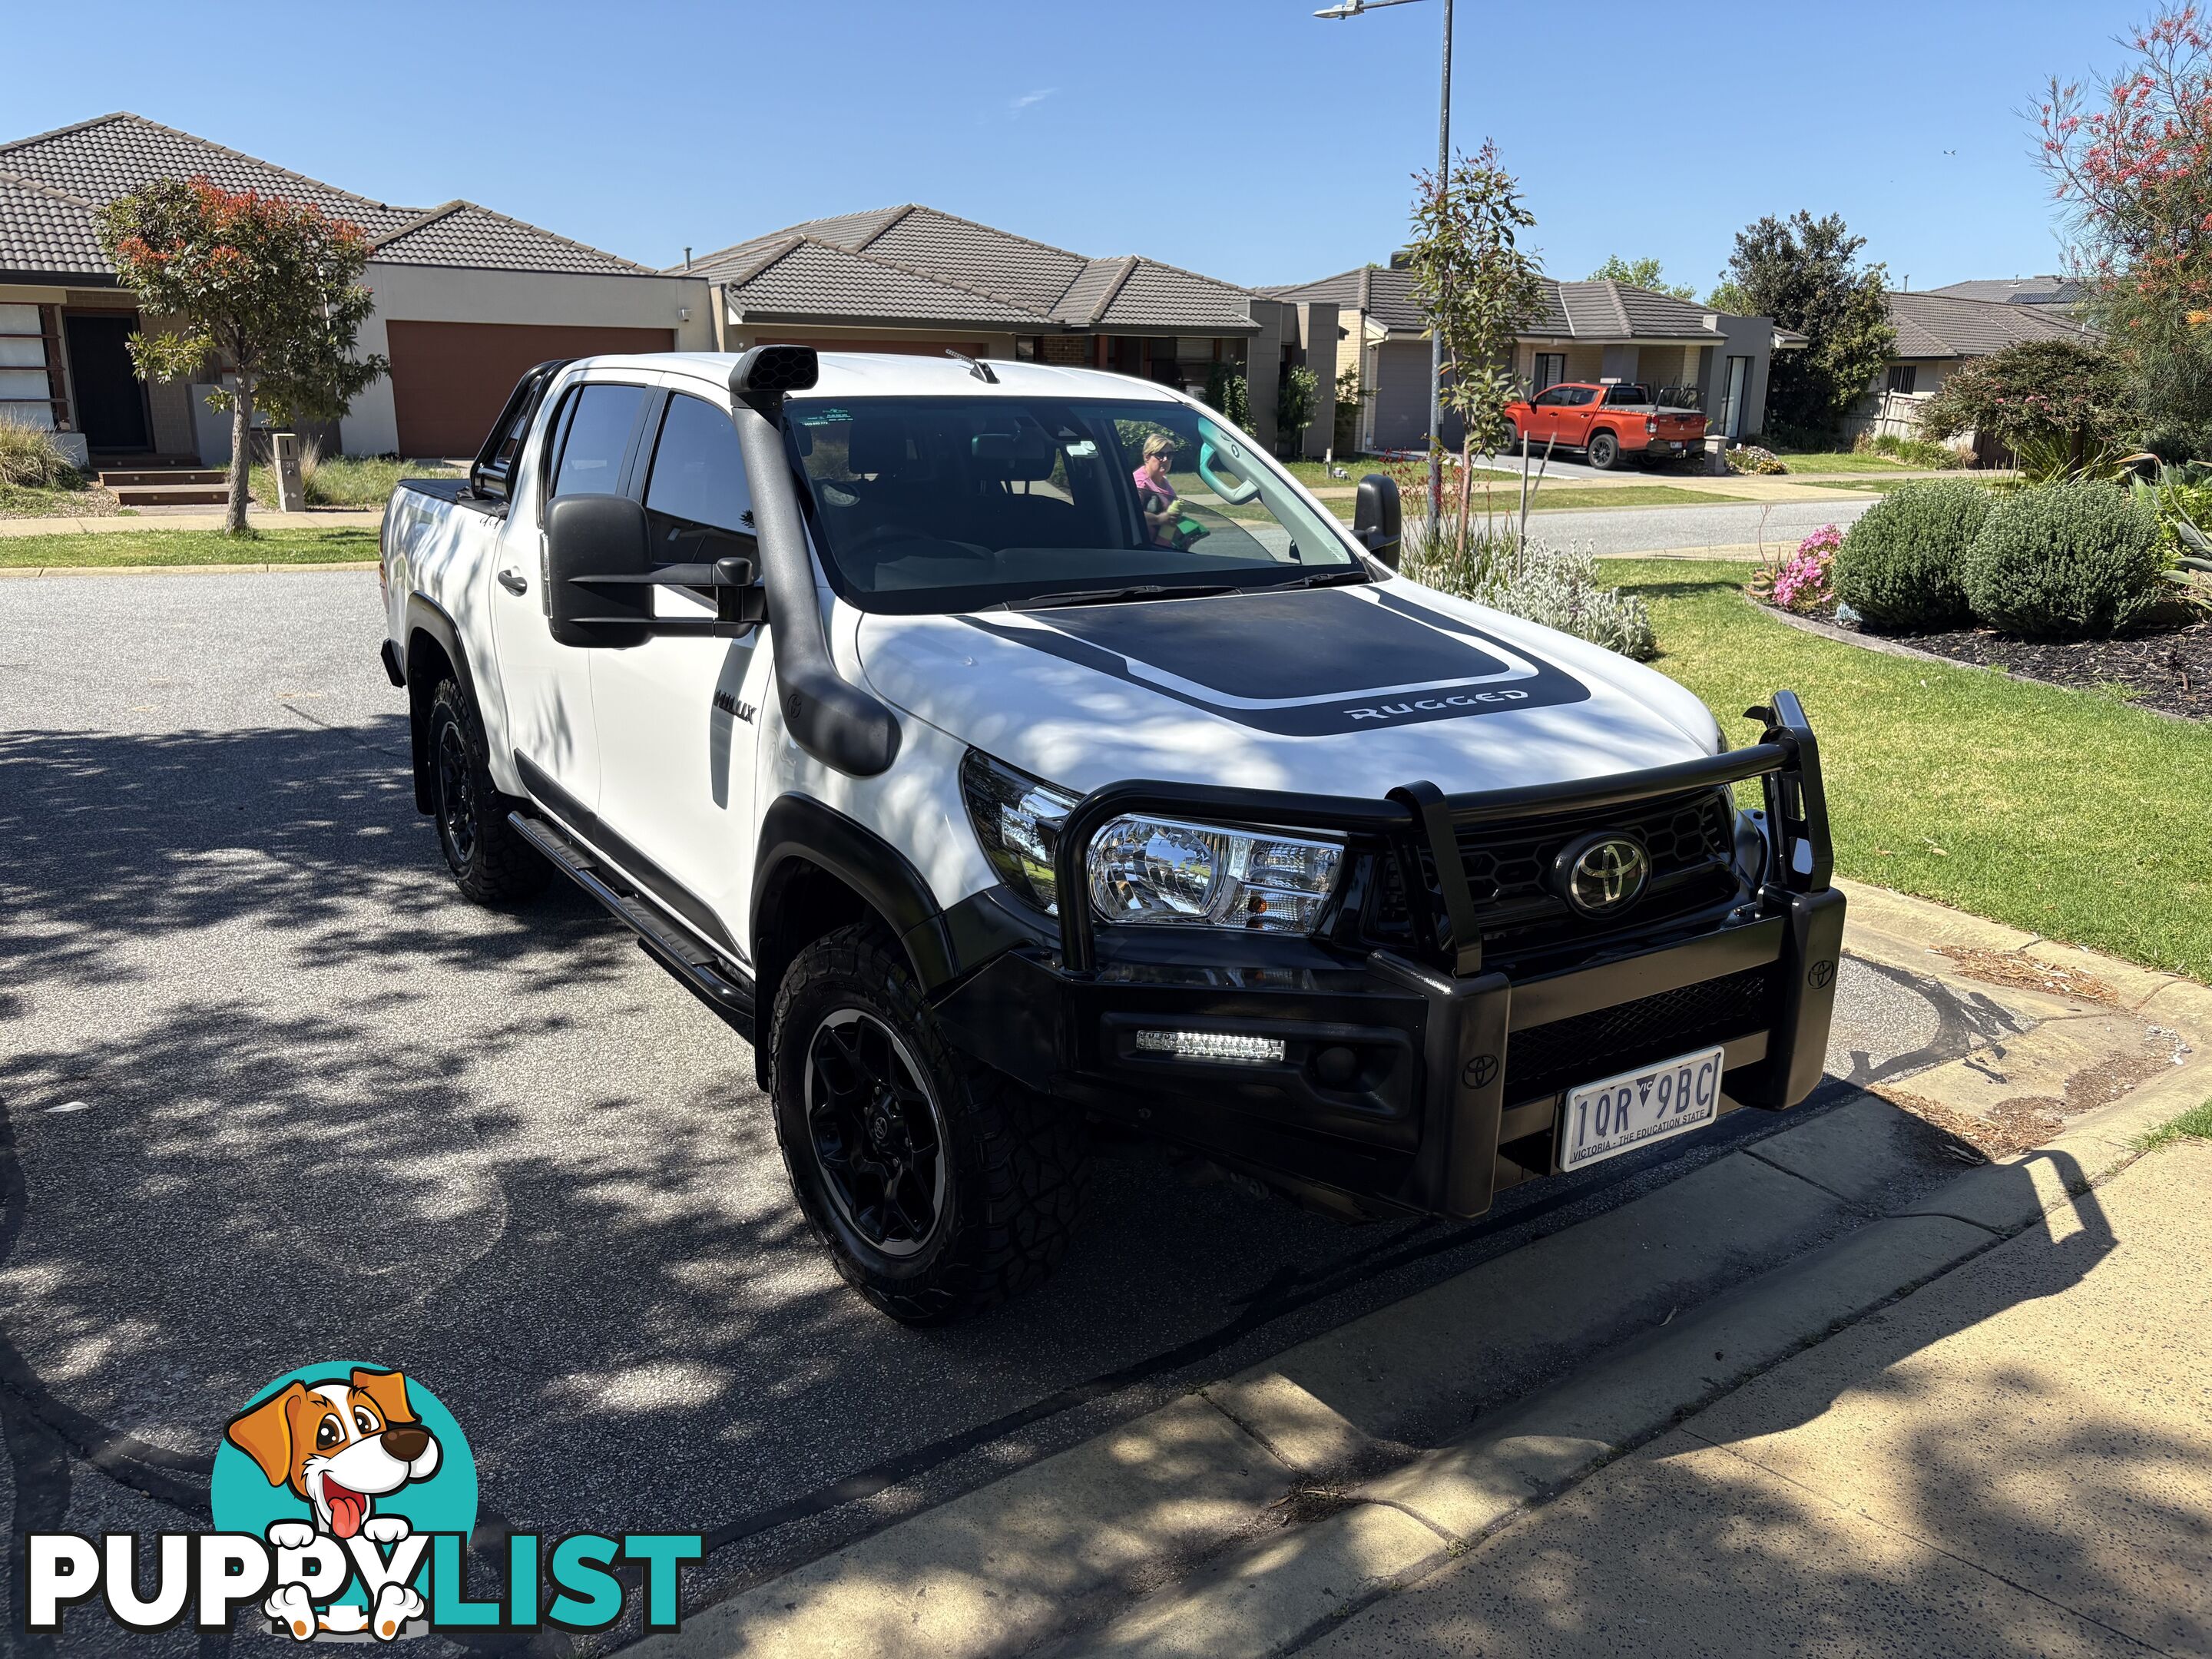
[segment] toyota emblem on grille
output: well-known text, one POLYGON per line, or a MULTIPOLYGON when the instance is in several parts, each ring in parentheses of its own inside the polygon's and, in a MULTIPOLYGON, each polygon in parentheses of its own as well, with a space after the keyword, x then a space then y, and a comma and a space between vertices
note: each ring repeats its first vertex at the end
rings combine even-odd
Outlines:
POLYGON ((1639 897, 1647 884, 1650 868, 1649 857, 1641 843, 1620 834, 1601 832, 1576 841, 1560 853, 1555 865, 1556 889, 1577 913, 1593 918, 1610 916, 1625 909, 1639 897))

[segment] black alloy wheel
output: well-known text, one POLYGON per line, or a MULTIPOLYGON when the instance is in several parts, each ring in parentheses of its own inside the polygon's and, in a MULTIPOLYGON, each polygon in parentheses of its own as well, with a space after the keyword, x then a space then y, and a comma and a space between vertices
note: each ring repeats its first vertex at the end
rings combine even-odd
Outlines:
POLYGON ((553 874, 551 865, 508 823, 508 813, 521 804, 501 794, 489 773, 481 722, 471 701, 457 681, 448 679, 437 685, 429 701, 424 738, 432 793, 432 811, 442 854, 463 895, 479 904, 501 905, 527 898, 542 890, 553 874))
POLYGON ((946 1137, 942 1116, 921 1067, 896 1034, 874 1015, 852 1006, 835 1010, 821 1021, 809 1046, 805 1085, 809 1143, 828 1195, 844 1221, 875 1249, 895 1260, 913 1257, 926 1249, 944 1218, 947 1174, 946 1137))

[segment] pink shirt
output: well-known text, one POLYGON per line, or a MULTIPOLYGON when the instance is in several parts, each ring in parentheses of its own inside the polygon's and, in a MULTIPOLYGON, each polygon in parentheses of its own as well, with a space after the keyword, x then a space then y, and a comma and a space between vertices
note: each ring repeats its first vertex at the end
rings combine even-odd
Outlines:
POLYGON ((1151 473, 1147 465, 1140 465, 1133 474, 1133 483, 1139 492, 1163 498, 1166 502, 1172 503, 1176 498, 1177 493, 1172 484, 1164 477, 1155 478, 1151 473))

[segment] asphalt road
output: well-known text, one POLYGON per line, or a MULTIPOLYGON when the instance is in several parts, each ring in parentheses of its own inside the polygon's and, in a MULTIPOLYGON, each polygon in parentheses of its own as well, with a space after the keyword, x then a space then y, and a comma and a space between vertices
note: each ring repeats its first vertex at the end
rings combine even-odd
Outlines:
POLYGON ((1551 511, 1530 515, 1530 535, 1553 547, 1586 549, 1605 556, 1705 547, 1747 545, 1762 541, 1790 548, 1811 532, 1830 523, 1846 527, 1875 502, 1877 496, 1838 491, 1835 501, 1796 501, 1551 511))
MULTIPOLYGON (((704 1530, 715 1551, 697 1586, 738 1583, 1092 1433, 1316 1332, 1637 1194, 1789 1121, 1740 1112, 1702 1136, 1508 1194, 1480 1224, 1340 1227, 1224 1182, 1204 1164, 1146 1143, 1103 1148, 1085 1231, 1052 1284, 993 1316, 951 1331, 913 1333, 876 1316, 836 1279, 793 1205, 744 1048, 583 898, 560 891, 512 915, 474 908, 453 892, 410 796, 403 702, 376 667, 376 579, 365 572, 40 580, 0 582, 0 1495, 16 1531, 204 1526, 207 1468, 224 1422, 265 1380, 306 1362, 358 1356, 406 1370, 454 1409, 477 1451, 487 1516, 538 1530, 704 1530)), ((1972 1026, 1926 986, 1848 963, 1832 1070, 1860 1079, 1963 1053, 1972 1026)), ((1516 1389, 1578 1357, 1551 1352, 1485 1386, 1516 1389)), ((125 1650, 119 1636, 73 1626, 67 1651, 125 1650)), ((132 1650, 176 1652, 193 1645, 182 1630, 132 1650)))

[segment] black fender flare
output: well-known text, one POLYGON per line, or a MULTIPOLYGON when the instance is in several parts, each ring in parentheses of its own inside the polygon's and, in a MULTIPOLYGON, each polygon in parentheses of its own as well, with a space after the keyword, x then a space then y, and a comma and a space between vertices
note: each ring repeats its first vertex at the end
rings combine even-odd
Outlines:
POLYGON ((750 927, 757 970, 757 992, 763 1014, 771 1008, 777 984, 793 953, 775 943, 785 933, 775 925, 781 894, 803 866, 812 866, 842 883, 885 921, 897 936, 926 997, 936 994, 965 972, 945 913, 920 872, 898 850, 873 831, 815 798, 787 793, 772 803, 762 819, 751 899, 750 927))
POLYGON ((434 600, 418 592, 410 592, 405 608, 405 647, 402 654, 402 665, 410 695, 410 755, 417 811, 427 815, 435 810, 428 744, 429 704, 436 688, 415 672, 415 642, 418 635, 426 636, 438 646, 452 665, 465 696, 479 708, 471 667, 457 626, 450 614, 434 600))

